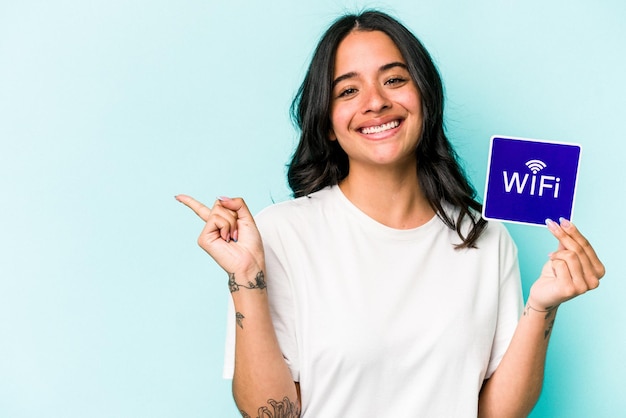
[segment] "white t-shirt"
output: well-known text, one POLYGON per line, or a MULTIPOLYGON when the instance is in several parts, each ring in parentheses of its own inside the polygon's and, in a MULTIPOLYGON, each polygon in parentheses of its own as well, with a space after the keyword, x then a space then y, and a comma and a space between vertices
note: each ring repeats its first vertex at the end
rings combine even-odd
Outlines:
MULTIPOLYGON (((295 381, 301 382, 302 417, 326 418, 401 417, 476 417, 479 392, 484 380, 494 372, 507 348, 522 310, 522 293, 515 245, 504 227, 497 222, 490 222, 477 243, 478 249, 454 249, 460 238, 436 216, 420 227, 408 230, 396 230, 380 224, 363 213, 335 185, 304 197, 274 205, 262 211, 256 219, 265 247, 267 288, 272 317, 281 349, 295 381)), ((231 306, 224 376, 233 376, 235 316, 231 306)))

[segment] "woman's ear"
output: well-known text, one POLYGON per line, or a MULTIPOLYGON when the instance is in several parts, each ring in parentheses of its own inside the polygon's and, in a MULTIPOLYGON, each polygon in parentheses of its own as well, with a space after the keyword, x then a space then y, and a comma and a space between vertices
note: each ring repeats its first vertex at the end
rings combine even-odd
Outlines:
POLYGON ((329 133, 328 137, 330 141, 335 141, 337 140, 337 136, 335 134, 333 129, 331 128, 329 132, 329 133))

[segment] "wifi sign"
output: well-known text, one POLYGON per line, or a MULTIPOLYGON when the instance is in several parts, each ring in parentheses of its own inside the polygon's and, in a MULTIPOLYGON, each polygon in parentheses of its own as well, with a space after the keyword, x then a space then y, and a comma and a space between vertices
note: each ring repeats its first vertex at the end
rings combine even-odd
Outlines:
POLYGON ((483 218, 528 224, 545 225, 545 218, 557 219, 561 217, 572 219, 574 198, 581 150, 580 145, 519 138, 495 136, 491 138, 489 162, 483 209, 483 218))

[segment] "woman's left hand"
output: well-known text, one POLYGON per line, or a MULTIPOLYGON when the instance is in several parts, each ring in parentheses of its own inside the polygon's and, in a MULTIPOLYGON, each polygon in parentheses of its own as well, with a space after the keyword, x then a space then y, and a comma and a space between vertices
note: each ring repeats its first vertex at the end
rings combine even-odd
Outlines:
POLYGON ((559 241, 558 249, 549 255, 549 259, 544 266, 540 276, 531 288, 528 303, 535 310, 547 311, 555 308, 562 303, 566 301, 598 287, 600 279, 605 275, 605 267, 597 256, 595 251, 589 242, 571 222, 561 218, 560 224, 550 220, 546 221, 548 228, 559 241))

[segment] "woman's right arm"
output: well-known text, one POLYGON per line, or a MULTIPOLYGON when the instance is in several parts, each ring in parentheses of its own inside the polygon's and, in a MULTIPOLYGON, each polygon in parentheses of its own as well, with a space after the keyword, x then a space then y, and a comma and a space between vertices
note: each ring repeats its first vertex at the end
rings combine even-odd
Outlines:
POLYGON ((242 199, 219 198, 211 209, 189 196, 179 195, 175 198, 190 208, 207 223, 198 239, 198 243, 228 274, 228 285, 233 299, 236 315, 236 324, 235 367, 233 379, 233 392, 236 404, 244 417, 281 418, 300 417, 299 386, 294 382, 281 352, 270 315, 265 278, 265 262, 262 241, 254 220, 247 207, 242 199))

